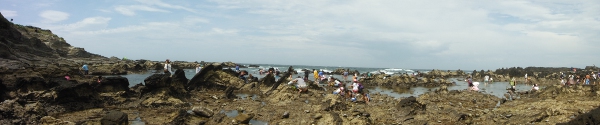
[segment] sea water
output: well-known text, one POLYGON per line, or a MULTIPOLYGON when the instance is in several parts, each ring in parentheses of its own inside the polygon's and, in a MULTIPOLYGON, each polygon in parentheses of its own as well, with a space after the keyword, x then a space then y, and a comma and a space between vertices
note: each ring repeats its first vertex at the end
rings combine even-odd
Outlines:
MULTIPOLYGON (((300 71, 303 69, 307 69, 311 70, 309 75, 309 79, 313 80, 313 74, 312 69, 328 71, 334 71, 340 68, 345 69, 349 69, 352 71, 357 71, 360 73, 372 72, 372 73, 377 75, 378 71, 382 71, 389 68, 376 68, 354 67, 346 67, 324 66, 313 66, 291 65, 284 65, 264 64, 257 64, 260 66, 257 68, 240 68, 240 70, 246 70, 250 74, 260 79, 266 75, 260 75, 258 71, 261 69, 266 70, 270 68, 278 68, 282 72, 286 71, 291 66, 296 70, 298 74, 293 74, 292 77, 295 78, 300 77, 304 77, 304 72, 300 71)), ((130 85, 130 87, 135 85, 141 83, 143 84, 143 80, 149 76, 156 73, 161 74, 161 71, 153 70, 148 70, 147 72, 140 74, 133 74, 121 75, 119 76, 128 78, 130 85)), ((431 69, 404 69, 401 71, 396 72, 397 74, 406 73, 411 73, 419 71, 425 73, 431 71, 431 69)), ((191 79, 195 74, 195 69, 184 69, 185 74, 187 79, 191 79)), ((343 75, 331 75, 338 79, 343 80, 343 75)), ((348 81, 352 81, 352 75, 354 74, 349 74, 348 81)), ((114 77, 119 75, 108 75, 105 77, 114 77)), ((235 69, 235 67, 224 67, 224 69, 229 69, 227 68, 235 69)), ((248 64, 243 64, 244 66, 248 66, 248 64)))

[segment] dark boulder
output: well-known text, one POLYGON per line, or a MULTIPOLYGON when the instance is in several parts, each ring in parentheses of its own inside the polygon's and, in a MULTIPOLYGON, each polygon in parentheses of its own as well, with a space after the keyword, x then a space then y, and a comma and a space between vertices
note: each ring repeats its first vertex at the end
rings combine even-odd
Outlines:
POLYGON ((116 111, 112 110, 114 111, 109 111, 103 118, 102 116, 101 123, 103 125, 128 125, 128 116, 127 114, 120 111, 116 111))
POLYGON ((177 69, 172 77, 173 82, 175 82, 181 84, 186 84, 188 83, 188 79, 186 78, 184 70, 180 69, 177 69))
POLYGON ((7 89, 5 85, 4 84, 2 79, 0 79, 0 102, 3 102, 5 99, 5 95, 8 90, 7 89))
POLYGON ((140 71, 145 69, 146 68, 140 65, 141 64, 136 64, 133 69, 135 71, 140 71))
POLYGON ((276 82, 275 78, 273 74, 267 74, 267 75, 259 80, 259 83, 262 85, 269 86, 273 86, 276 82))
POLYGON ((101 93, 109 92, 128 91, 129 89, 129 82, 127 78, 123 77, 107 77, 102 79, 101 83, 94 89, 98 92, 103 92, 101 93))
POLYGON ((209 76, 208 77, 209 72, 212 72, 215 68, 216 67, 212 65, 208 65, 204 67, 203 67, 200 72, 195 74, 193 78, 189 80, 188 86, 194 85, 198 85, 202 84, 206 81, 209 76))
POLYGON ((145 84, 145 86, 149 89, 156 89, 160 88, 169 87, 169 84, 170 86, 172 80, 171 79, 170 75, 164 74, 154 74, 148 77, 144 80, 145 84))
POLYGON ((54 102, 61 103, 80 102, 84 102, 88 103, 93 101, 97 99, 98 93, 95 92, 93 87, 86 83, 78 83, 71 81, 67 81, 66 79, 62 78, 54 78, 56 79, 52 79, 48 82, 51 84, 55 84, 59 85, 49 90, 54 91, 56 92, 56 96, 57 97, 52 100, 49 101, 54 102))
POLYGON ((180 75, 184 75, 182 70, 181 69, 179 74, 173 76, 176 78, 174 78, 167 74, 155 74, 148 77, 144 80, 145 84, 145 88, 143 92, 140 94, 144 95, 144 94, 149 92, 153 92, 162 91, 168 91, 169 95, 174 96, 178 98, 184 98, 189 96, 189 94, 185 88, 184 84, 186 84, 181 81, 185 80, 187 81, 185 77, 177 76, 180 75), (177 79, 177 81, 175 80, 173 79, 177 79))

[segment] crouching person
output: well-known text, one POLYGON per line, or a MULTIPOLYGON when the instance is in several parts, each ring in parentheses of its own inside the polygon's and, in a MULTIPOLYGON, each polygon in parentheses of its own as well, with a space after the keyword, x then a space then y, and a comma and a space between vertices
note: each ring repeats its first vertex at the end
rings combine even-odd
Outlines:
POLYGON ((301 78, 297 78, 293 80, 288 83, 288 85, 289 85, 295 84, 296 88, 300 91, 298 93, 304 92, 308 91, 307 85, 305 81, 301 78))

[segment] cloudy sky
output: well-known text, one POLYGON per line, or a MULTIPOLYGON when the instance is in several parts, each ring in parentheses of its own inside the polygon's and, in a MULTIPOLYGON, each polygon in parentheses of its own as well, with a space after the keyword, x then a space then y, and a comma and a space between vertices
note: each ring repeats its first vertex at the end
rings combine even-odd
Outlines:
POLYGON ((559 67, 583 67, 600 62, 600 0, 536 0, 532 1, 518 0, 487 1, 477 0, 464 1, 442 0, 301 0, 297 1, 279 0, 213 0, 203 1, 117 0, 0 0, 0 11, 6 18, 13 18, 15 23, 35 26, 51 30, 72 45, 108 57, 113 56, 134 59, 200 61, 218 62, 229 61, 242 63, 285 64, 366 67, 430 69, 494 69, 503 67, 528 66, 559 67))

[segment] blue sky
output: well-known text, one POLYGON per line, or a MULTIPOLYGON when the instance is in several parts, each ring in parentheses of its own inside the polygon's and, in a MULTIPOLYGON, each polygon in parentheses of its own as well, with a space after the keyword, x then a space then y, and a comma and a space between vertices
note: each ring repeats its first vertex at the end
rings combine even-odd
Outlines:
POLYGON ((503 67, 528 66, 559 67, 583 67, 600 62, 600 0, 540 0, 526 1, 522 0, 488 1, 449 1, 427 0, 412 1, 398 0, 336 0, 332 1, 316 0, 287 1, 275 0, 220 0, 198 1, 130 0, 0 0, 0 11, 5 17, 14 19, 14 23, 35 26, 51 30, 72 45, 105 56, 127 57, 133 59, 201 61, 217 62, 226 61, 245 63, 317 65, 333 66, 429 69, 495 69, 503 67))

